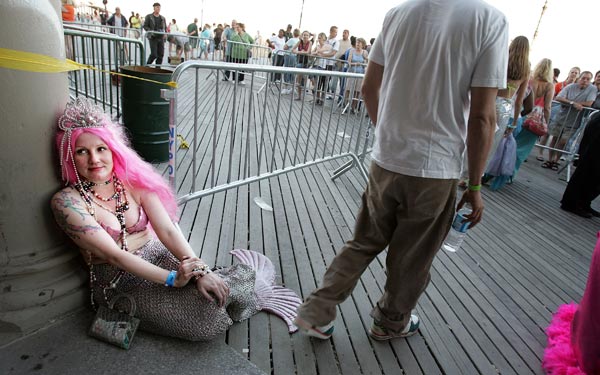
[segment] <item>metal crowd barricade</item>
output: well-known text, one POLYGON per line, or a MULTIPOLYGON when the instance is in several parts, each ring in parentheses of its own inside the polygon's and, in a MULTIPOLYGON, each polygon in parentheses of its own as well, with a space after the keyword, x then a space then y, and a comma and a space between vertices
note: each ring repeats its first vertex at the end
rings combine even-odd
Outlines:
MULTIPOLYGON (((341 159, 350 159, 349 163, 344 164, 332 175, 334 179, 354 167, 358 168, 362 177, 367 181, 367 173, 363 161, 373 141, 371 123, 367 117, 364 105, 355 115, 343 115, 335 109, 332 102, 318 105, 312 93, 306 93, 303 86, 299 91, 303 94, 298 100, 292 96, 286 96, 279 91, 259 90, 259 76, 272 73, 290 73, 296 75, 306 75, 307 70, 231 63, 190 61, 179 65, 173 74, 172 80, 182 85, 193 85, 192 97, 180 97, 182 88, 163 90, 164 96, 170 100, 170 157, 168 169, 169 179, 179 195, 180 204, 232 188, 318 164, 341 159), (189 149, 177 151, 177 136, 184 127, 178 123, 178 113, 185 113, 188 118, 184 126, 190 131, 192 139, 189 149), (244 70, 247 84, 222 82, 221 78, 227 69, 233 73, 232 77, 244 70), (179 173, 186 176, 179 187, 177 177, 179 173), (210 81, 201 78, 206 75, 211 75, 210 81)), ((321 70, 310 72, 315 78, 336 76, 350 79, 360 79, 364 75, 321 70)))
MULTIPOLYGON (((334 75, 327 83, 327 99, 335 99, 337 105, 346 111, 350 109, 352 100, 357 100, 355 92, 360 91, 360 86, 356 90, 354 87, 346 86, 346 77, 338 77, 334 75)), ((310 54, 306 55, 310 62, 309 69, 316 69, 316 63, 318 59, 324 60, 327 66, 333 64, 334 71, 347 72, 351 68, 347 60, 333 58, 321 57, 310 54)), ((296 67, 297 55, 290 49, 280 51, 284 57, 284 67, 296 67)), ((292 83, 289 74, 284 74, 282 78, 282 86, 289 87, 292 83)), ((359 63, 353 63, 352 66, 360 65, 366 70, 367 64, 359 63)))
MULTIPOLYGON (((231 49, 231 53, 236 52, 235 49, 245 49, 250 51, 250 55, 248 59, 244 60, 243 64, 256 65, 271 65, 271 49, 265 46, 261 46, 254 44, 239 42, 227 40, 225 49, 231 49)), ((259 79, 268 80, 268 75, 264 72, 255 72, 254 76, 259 79)), ((232 58, 230 58, 228 62, 239 63, 232 58)), ((225 50, 223 54, 225 56, 226 52, 225 50)))
POLYGON ((173 43, 169 42, 169 36, 181 37, 185 40, 181 56, 186 60, 201 59, 203 58, 205 49, 207 51, 208 59, 203 59, 213 61, 217 58, 214 52, 214 40, 211 38, 206 38, 195 36, 189 36, 185 34, 152 31, 144 32, 144 36, 142 39, 146 53, 146 60, 150 54, 149 38, 153 35, 159 35, 165 37, 164 54, 162 64, 152 64, 158 66, 163 66, 172 67, 178 64, 171 64, 168 58, 176 55, 177 47, 177 43, 173 43))
POLYGON ((110 71, 119 72, 122 65, 144 65, 145 59, 144 47, 141 41, 119 37, 113 34, 87 32, 65 28, 64 32, 65 38, 66 57, 79 63, 96 68, 69 72, 69 88, 72 95, 76 97, 82 95, 92 99, 97 103, 102 105, 103 109, 110 112, 112 116, 117 118, 121 116, 120 83, 120 77, 108 74, 110 71))
POLYGON ((577 111, 573 106, 555 101, 553 101, 553 105, 560 104, 556 107, 559 111, 564 108, 569 107, 564 117, 566 120, 559 124, 555 122, 558 114, 554 112, 551 116, 552 120, 549 124, 549 136, 547 144, 536 143, 536 147, 562 155, 565 163, 557 172, 559 174, 566 170, 566 181, 569 182, 571 175, 571 167, 573 163, 578 157, 578 151, 580 142, 590 117, 599 110, 585 106, 581 111, 577 111), (551 131, 558 134, 558 136, 550 136, 551 131))
POLYGON ((84 22, 70 22, 64 21, 63 24, 64 28, 67 28, 72 30, 76 30, 99 33, 108 33, 116 35, 116 36, 134 39, 138 39, 140 36, 140 29, 135 29, 128 27, 121 27, 84 22))

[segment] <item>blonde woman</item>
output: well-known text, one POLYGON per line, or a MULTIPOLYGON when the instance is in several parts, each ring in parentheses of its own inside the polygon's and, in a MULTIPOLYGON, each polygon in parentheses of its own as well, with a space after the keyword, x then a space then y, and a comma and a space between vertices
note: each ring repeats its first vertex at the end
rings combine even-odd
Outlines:
MULTIPOLYGON (((544 58, 536 65, 532 77, 530 81, 531 93, 533 97, 534 105, 542 107, 545 121, 549 121, 554 90, 552 60, 544 58)), ((519 169, 522 162, 528 157, 538 138, 538 136, 523 128, 515 138, 517 145, 517 160, 516 160, 514 176, 519 169)))
MULTIPOLYGON (((326 70, 327 61, 326 57, 330 55, 332 48, 330 44, 326 44, 327 39, 327 35, 323 32, 318 34, 318 40, 313 49, 312 54, 316 56, 315 62, 312 69, 322 70, 326 70)), ((317 92, 315 93, 316 99, 316 105, 323 105, 324 95, 325 97, 326 81, 327 76, 314 76, 313 81, 313 86, 317 92)), ((301 98, 297 98, 298 100, 301 98)))

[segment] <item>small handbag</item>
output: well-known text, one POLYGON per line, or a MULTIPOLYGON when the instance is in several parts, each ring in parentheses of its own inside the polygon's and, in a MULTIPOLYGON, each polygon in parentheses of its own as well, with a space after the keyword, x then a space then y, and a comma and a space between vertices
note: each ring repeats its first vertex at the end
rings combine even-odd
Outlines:
POLYGON ((548 126, 544 118, 543 110, 543 102, 544 98, 540 97, 535 101, 535 105, 533 109, 527 116, 523 123, 523 127, 538 136, 545 136, 548 132, 548 126))
POLYGON ((137 330, 140 320, 134 317, 136 309, 135 300, 130 296, 126 294, 120 294, 112 298, 107 307, 105 306, 100 306, 89 329, 88 334, 93 337, 124 349, 129 349, 134 336, 137 330), (131 306, 129 314, 118 311, 114 307, 115 302, 121 298, 125 298, 129 300, 131 306))

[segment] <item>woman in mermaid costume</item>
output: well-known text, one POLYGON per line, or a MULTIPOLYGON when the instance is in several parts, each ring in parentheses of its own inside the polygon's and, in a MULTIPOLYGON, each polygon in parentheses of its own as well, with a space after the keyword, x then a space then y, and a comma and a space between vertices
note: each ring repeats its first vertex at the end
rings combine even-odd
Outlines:
POLYGON ((298 330, 292 323, 296 308, 301 301, 293 291, 274 284, 275 273, 272 261, 258 253, 247 250, 235 250, 230 252, 241 262, 230 267, 213 269, 197 256, 176 225, 176 203, 174 194, 166 182, 130 148, 121 126, 115 124, 94 104, 82 98, 68 104, 59 120, 56 140, 60 162, 62 178, 67 186, 53 196, 51 204, 57 223, 79 248, 89 266, 91 299, 92 306, 105 305, 118 294, 125 293, 134 298, 141 329, 159 334, 191 340, 209 340, 224 332, 236 321, 247 319, 262 309, 276 314, 286 321, 291 332, 298 330))

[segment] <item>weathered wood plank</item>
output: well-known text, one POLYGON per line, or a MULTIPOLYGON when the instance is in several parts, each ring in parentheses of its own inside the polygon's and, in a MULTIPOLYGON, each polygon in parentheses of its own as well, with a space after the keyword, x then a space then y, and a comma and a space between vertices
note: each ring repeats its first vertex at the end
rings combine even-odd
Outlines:
MULTIPOLYGON (((239 351, 249 347, 249 358, 266 372, 277 374, 297 373, 301 374, 418 373, 540 373, 540 362, 545 340, 544 329, 558 304, 580 299, 585 285, 598 219, 585 220, 561 211, 557 206, 565 186, 556 174, 543 170, 535 163, 524 163, 516 182, 496 192, 484 190, 486 217, 479 227, 472 230, 457 254, 440 253, 434 263, 431 284, 415 309, 422 319, 422 328, 416 336, 387 343, 372 342, 366 334, 371 322, 369 311, 380 295, 385 281, 383 252, 370 266, 350 298, 340 306, 334 335, 331 340, 319 341, 298 334, 289 335, 284 324, 275 317, 262 313, 231 328, 226 341, 239 351)), ((305 297, 316 287, 334 255, 351 235, 364 182, 355 169, 331 183, 328 173, 345 162, 340 160, 244 186, 188 203, 183 207, 180 224, 195 250, 209 261, 228 264, 232 261, 227 252, 233 247, 250 248, 264 253, 273 261, 281 281, 305 297), (262 210, 252 200, 260 196, 273 207, 273 212, 262 210)), ((353 135, 360 118, 332 113, 330 104, 319 108, 309 101, 295 103, 288 97, 278 98, 272 90, 252 98, 253 105, 250 109, 249 87, 220 84, 215 171, 217 183, 266 171, 272 159, 277 167, 355 148, 344 135, 353 135)), ((214 81, 208 80, 201 84, 203 99, 199 103, 198 175, 197 188, 208 186, 213 170, 211 166, 214 112, 214 81)), ((181 85, 179 117, 183 124, 178 131, 191 143, 194 89, 191 80, 181 85)), ((178 190, 185 194, 191 187, 191 150, 178 150, 178 190)))

